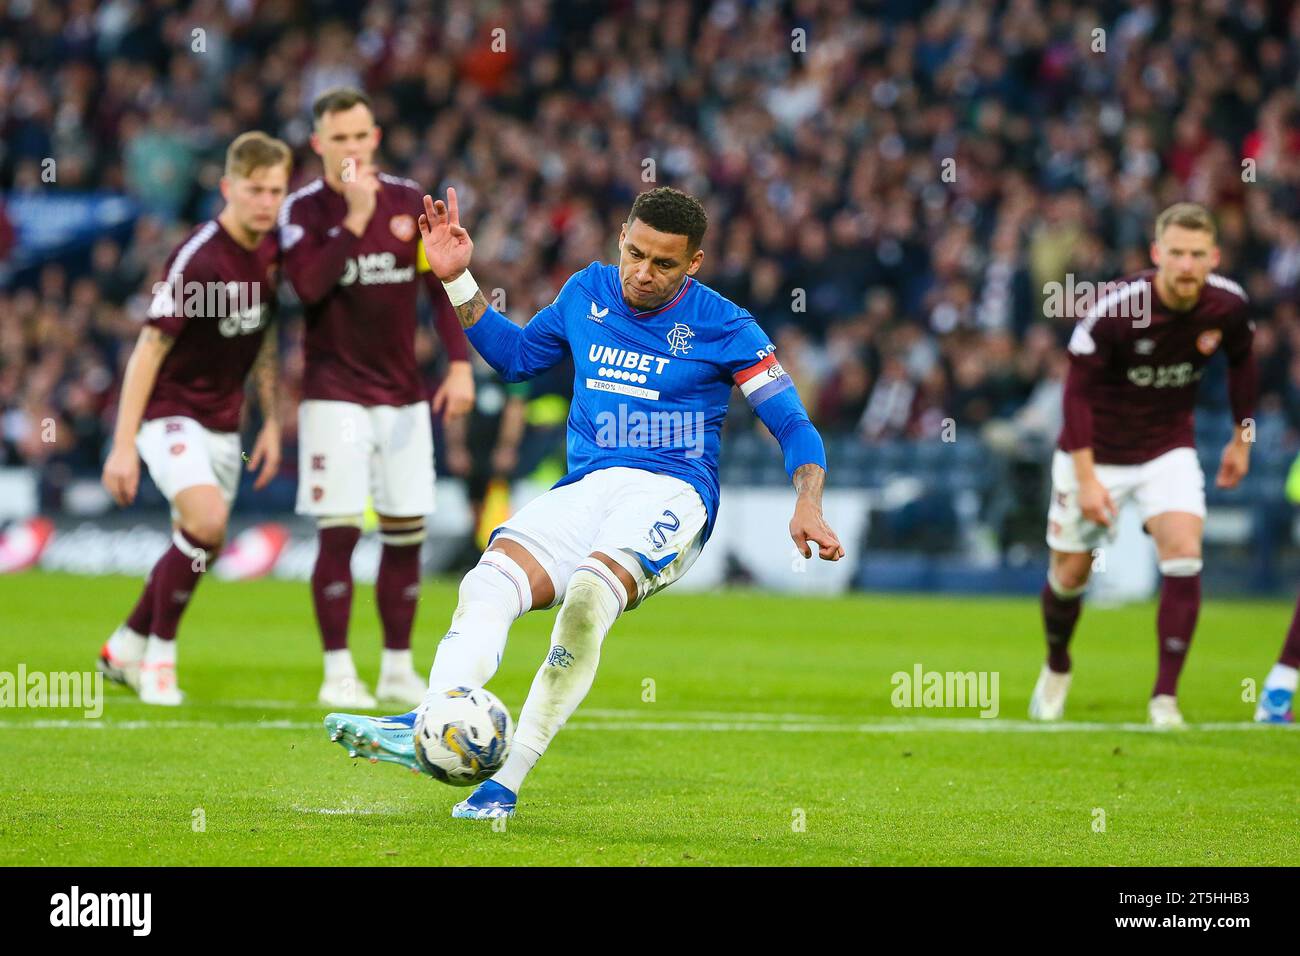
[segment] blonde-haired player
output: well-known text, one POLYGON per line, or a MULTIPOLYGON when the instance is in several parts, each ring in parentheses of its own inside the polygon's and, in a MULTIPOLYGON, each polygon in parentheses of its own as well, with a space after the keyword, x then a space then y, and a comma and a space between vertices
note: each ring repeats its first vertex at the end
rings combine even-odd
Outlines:
POLYGON ((145 703, 175 706, 183 701, 176 677, 176 638, 179 622, 197 585, 223 544, 241 469, 240 429, 246 377, 254 373, 263 422, 247 467, 259 471, 255 487, 265 486, 280 469, 281 443, 276 401, 277 351, 275 335, 267 333, 275 311, 274 267, 278 254, 273 228, 287 191, 292 155, 287 145, 260 132, 247 132, 230 144, 220 188, 227 205, 216 218, 198 225, 168 258, 122 384, 112 448, 104 466, 102 482, 119 506, 132 503, 138 490, 140 456, 172 508, 173 542, 152 569, 136 607, 103 647, 98 667, 109 678, 134 688, 145 703))

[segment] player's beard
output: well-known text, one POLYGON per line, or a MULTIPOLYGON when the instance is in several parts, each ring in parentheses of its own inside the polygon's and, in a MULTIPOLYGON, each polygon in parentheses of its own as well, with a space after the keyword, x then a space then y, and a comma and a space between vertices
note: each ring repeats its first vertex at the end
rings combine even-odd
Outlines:
POLYGON ((1174 276, 1162 283, 1167 306, 1178 312, 1188 311, 1194 307, 1199 300, 1200 294, 1205 284, 1205 280, 1194 276, 1184 277, 1174 276))

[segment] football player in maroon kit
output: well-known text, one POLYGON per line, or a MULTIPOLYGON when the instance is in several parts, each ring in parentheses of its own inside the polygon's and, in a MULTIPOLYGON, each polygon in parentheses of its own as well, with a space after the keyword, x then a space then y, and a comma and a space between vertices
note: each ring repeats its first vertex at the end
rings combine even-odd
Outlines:
POLYGON ((1093 552, 1105 539, 1120 506, 1133 499, 1156 546, 1162 582, 1157 620, 1158 674, 1147 711, 1152 725, 1173 728, 1184 724, 1176 699, 1177 682, 1199 615, 1202 528, 1205 514, 1204 479, 1194 444, 1194 403, 1203 368, 1220 348, 1226 353, 1234 435, 1223 450, 1216 481, 1219 488, 1234 488, 1248 471, 1257 380, 1246 294, 1238 284, 1213 272, 1220 260, 1214 222, 1206 208, 1180 202, 1162 212, 1156 220, 1151 256, 1156 268, 1120 280, 1077 324, 1069 344, 1070 368, 1064 392, 1064 423, 1052 466, 1052 492, 1047 537, 1051 553, 1048 579, 1040 597, 1048 655, 1030 701, 1031 718, 1058 721, 1063 715, 1071 674, 1070 643, 1094 560, 1093 552))
POLYGON ((441 284, 427 267, 416 224, 423 209, 423 191, 415 182, 377 172, 372 162, 381 137, 366 96, 358 90, 341 89, 324 92, 315 102, 312 146, 322 159, 324 174, 290 195, 280 213, 284 269, 305 310, 305 377, 299 415, 299 487, 296 511, 317 519, 319 548, 311 582, 315 613, 324 649, 324 678, 318 700, 335 708, 373 707, 376 700, 358 677, 347 643, 353 591, 351 561, 370 494, 379 520, 382 550, 375 592, 384 638, 377 697, 414 707, 424 696, 428 682, 414 672, 409 641, 420 589, 420 555, 426 516, 434 509, 434 465, 430 410, 455 418, 468 412, 475 396, 467 341, 441 284), (420 273, 434 309, 436 327, 449 361, 448 376, 429 402, 416 360, 417 301, 420 273))
POLYGON ((240 135, 229 147, 220 191, 227 204, 217 218, 197 226, 167 260, 161 281, 156 283, 148 317, 125 371, 112 447, 103 469, 102 482, 119 506, 131 503, 138 489, 140 456, 173 510, 173 543, 153 567, 135 609, 103 647, 98 667, 107 677, 135 689, 144 703, 176 706, 184 700, 176 679, 176 638, 179 622, 201 577, 223 544, 229 512, 239 484, 241 456, 239 430, 247 375, 253 370, 263 421, 247 469, 260 470, 254 487, 263 488, 280 469, 281 445, 276 400, 278 366, 276 337, 266 332, 275 312, 276 220, 289 183, 291 152, 284 143, 257 131, 240 135))

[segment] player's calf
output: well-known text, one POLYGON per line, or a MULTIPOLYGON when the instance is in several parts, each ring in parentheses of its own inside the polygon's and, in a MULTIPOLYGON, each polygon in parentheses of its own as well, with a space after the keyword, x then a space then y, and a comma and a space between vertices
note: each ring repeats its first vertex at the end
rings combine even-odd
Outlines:
POLYGON ((534 606, 528 572, 505 551, 494 549, 484 553, 479 562, 461 581, 457 606, 447 631, 438 647, 428 681, 428 690, 435 692, 458 686, 482 687, 490 680, 499 665, 512 623, 534 606))
POLYGON ((414 708, 424 698, 426 682, 414 672, 410 647, 412 627, 419 599, 421 570, 420 563, 421 550, 426 534, 424 518, 393 518, 380 515, 382 549, 375 589, 376 602, 382 625, 384 646, 376 695, 379 700, 391 700, 414 708))
POLYGON ((603 640, 629 602, 625 583, 602 560, 592 557, 578 565, 566 588, 564 604, 553 627, 549 651, 535 677, 520 715, 509 755, 505 764, 491 780, 517 795, 523 780, 553 738, 584 699, 594 681, 603 640))
MULTIPOLYGON (((172 543, 153 568, 145 593, 151 595, 152 607, 148 617, 148 634, 133 678, 129 667, 118 668, 125 683, 133 684, 143 703, 175 707, 182 703, 184 696, 179 687, 177 673, 177 636, 180 622, 200 581, 215 561, 226 534, 228 506, 219 488, 214 485, 196 485, 181 490, 174 496, 173 505, 177 513, 177 526, 173 529, 172 543)), ((126 660, 139 649, 139 642, 119 631, 107 647, 110 669, 113 662, 113 643, 126 650, 126 660)), ((144 618, 139 608, 132 616, 144 618)))
POLYGON ((1053 552, 1052 561, 1043 590, 1040 595, 1040 603, 1047 648, 1047 667, 1059 674, 1068 674, 1071 669, 1071 660, 1068 649, 1080 616, 1083 596, 1086 589, 1090 571, 1090 554, 1062 554, 1053 552))
POLYGON ((1178 679, 1186 659, 1198 617, 1201 597, 1200 578, 1202 562, 1199 556, 1165 558, 1158 563, 1163 578, 1157 620, 1159 651, 1158 673, 1152 696, 1176 697, 1178 679))
POLYGON ((361 534, 362 515, 356 514, 318 518, 318 551, 310 580, 315 614, 323 646, 323 681, 318 694, 318 701, 330 707, 360 709, 375 707, 376 701, 359 677, 347 644, 347 635, 353 596, 351 557, 361 534))

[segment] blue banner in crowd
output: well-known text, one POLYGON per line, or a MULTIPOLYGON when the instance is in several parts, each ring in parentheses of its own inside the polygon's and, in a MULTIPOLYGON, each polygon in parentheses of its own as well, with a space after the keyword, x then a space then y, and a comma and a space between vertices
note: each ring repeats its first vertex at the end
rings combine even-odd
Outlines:
POLYGON ((104 192, 68 193, 25 192, 8 194, 4 201, 6 214, 15 229, 16 241, 12 269, 17 271, 54 256, 71 245, 89 245, 98 236, 132 221, 140 212, 135 200, 120 194, 104 192))

